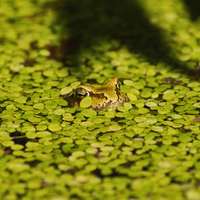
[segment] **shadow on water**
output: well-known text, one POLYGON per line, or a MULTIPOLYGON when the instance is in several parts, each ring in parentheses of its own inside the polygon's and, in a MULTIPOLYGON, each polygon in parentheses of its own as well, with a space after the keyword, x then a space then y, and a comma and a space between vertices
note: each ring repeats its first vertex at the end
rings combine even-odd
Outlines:
POLYGON ((111 0, 103 0, 99 1, 89 0, 60 0, 52 4, 53 8, 57 13, 57 25, 62 27, 62 37, 67 36, 69 39, 64 42, 65 49, 64 53, 69 53, 66 47, 70 47, 70 53, 75 53, 78 55, 83 50, 79 47, 83 45, 86 49, 91 47, 95 43, 93 42, 99 40, 102 42, 103 40, 108 41, 113 39, 117 40, 121 44, 125 45, 131 52, 142 55, 153 64, 160 62, 164 63, 171 68, 175 68, 185 72, 184 66, 182 62, 173 56, 172 50, 163 37, 163 31, 149 22, 149 19, 142 5, 136 0, 125 0, 121 1, 111 0))
POLYGON ((198 0, 183 0, 183 1, 185 5, 186 9, 190 15, 190 18, 192 21, 196 21, 200 16, 200 1, 198 0))

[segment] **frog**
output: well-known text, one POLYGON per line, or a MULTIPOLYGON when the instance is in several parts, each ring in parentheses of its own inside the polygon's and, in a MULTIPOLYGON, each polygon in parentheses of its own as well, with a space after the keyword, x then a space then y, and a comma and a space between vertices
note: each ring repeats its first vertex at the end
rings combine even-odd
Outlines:
POLYGON ((123 104, 129 100, 126 94, 124 93, 120 90, 120 86, 121 82, 115 77, 113 77, 105 84, 101 86, 94 87, 88 84, 84 84, 82 83, 74 90, 73 94, 69 95, 64 98, 68 101, 69 107, 77 108, 80 104, 80 101, 87 96, 90 96, 92 99, 92 103, 90 107, 89 108, 94 110, 95 111, 105 111, 110 107, 111 107, 115 110, 116 110, 118 106, 122 106, 123 104))

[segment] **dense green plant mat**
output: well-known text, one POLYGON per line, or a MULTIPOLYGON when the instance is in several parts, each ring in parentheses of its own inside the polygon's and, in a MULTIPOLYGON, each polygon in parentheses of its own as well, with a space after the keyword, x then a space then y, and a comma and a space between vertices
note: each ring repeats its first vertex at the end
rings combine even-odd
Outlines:
POLYGON ((75 200, 82 199, 86 200, 99 199, 112 200, 159 199, 196 200, 200 199, 200 128, 200 93, 199 70, 200 52, 199 42, 200 34, 200 25, 199 20, 190 16, 189 10, 182 0, 151 0, 125 1, 114 8, 113 2, 102 1, 93 5, 93 1, 59 1, 60 4, 45 0, 1 0, 0 7, 1 30, 0 35, 0 123, 0 199, 11 200, 47 199, 54 200, 75 200), (128 95, 130 101, 121 106, 115 112, 111 107, 106 111, 95 112, 89 108, 86 101, 77 110, 67 107, 68 102, 63 99, 63 95, 72 91, 81 82, 95 83, 102 84, 106 78, 115 76, 122 80, 121 90, 128 95), (80 21, 84 26, 75 26, 80 21), (134 25, 132 30, 132 19, 134 25))

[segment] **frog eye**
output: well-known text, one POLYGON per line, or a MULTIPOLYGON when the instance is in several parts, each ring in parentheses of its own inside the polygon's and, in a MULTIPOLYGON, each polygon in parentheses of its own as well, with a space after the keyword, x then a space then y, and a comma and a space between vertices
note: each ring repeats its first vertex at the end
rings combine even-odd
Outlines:
POLYGON ((86 93, 78 93, 76 94, 78 97, 83 98, 89 95, 88 92, 86 93))
POLYGON ((89 96, 89 91, 85 90, 87 89, 82 88, 78 88, 76 91, 75 96, 76 100, 78 100, 79 101, 83 99, 84 97, 89 96))

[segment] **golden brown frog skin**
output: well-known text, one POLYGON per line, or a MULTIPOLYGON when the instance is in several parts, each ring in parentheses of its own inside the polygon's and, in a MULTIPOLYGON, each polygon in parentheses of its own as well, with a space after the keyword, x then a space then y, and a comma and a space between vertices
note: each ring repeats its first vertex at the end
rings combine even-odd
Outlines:
POLYGON ((70 107, 72 107, 76 108, 79 106, 80 102, 83 98, 87 96, 91 96, 92 98, 92 104, 90 108, 96 111, 107 110, 108 107, 113 107, 111 108, 115 109, 119 106, 121 106, 126 102, 128 101, 128 98, 126 94, 122 93, 119 87, 120 83, 116 77, 114 77, 104 85, 99 87, 94 87, 89 85, 83 84, 79 85, 75 90, 74 97, 73 95, 67 98, 70 107))

